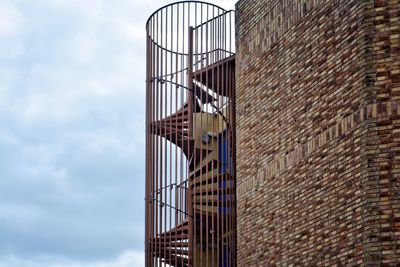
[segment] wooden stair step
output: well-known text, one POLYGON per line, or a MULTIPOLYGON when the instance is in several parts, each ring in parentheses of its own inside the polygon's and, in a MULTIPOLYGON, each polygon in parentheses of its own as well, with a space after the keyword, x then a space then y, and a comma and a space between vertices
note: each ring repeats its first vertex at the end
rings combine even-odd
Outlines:
POLYGON ((188 239, 189 235, 186 233, 182 233, 184 234, 174 235, 162 235, 156 238, 156 241, 159 242, 167 241, 182 240, 188 239))
POLYGON ((195 80, 206 86, 215 92, 220 95, 227 96, 228 91, 224 85, 228 79, 231 79, 229 73, 234 73, 235 63, 235 56, 233 55, 220 60, 215 63, 194 72, 193 74, 194 80, 195 80), (220 77, 217 79, 214 77, 220 77))
POLYGON ((179 267, 185 267, 189 266, 189 258, 185 256, 179 255, 177 255, 169 251, 167 251, 161 250, 163 251, 159 251, 155 252, 155 256, 160 258, 161 260, 162 261, 172 266, 179 267))
POLYGON ((205 194, 203 193, 213 194, 217 191, 221 192, 223 195, 223 193, 228 191, 233 190, 234 185, 234 181, 232 180, 224 180, 220 181, 217 181, 213 183, 207 184, 196 185, 193 190, 194 193, 197 194, 205 194))
POLYGON ((211 103, 217 100, 210 94, 200 86, 196 84, 194 84, 194 93, 199 100, 204 104, 211 103))
POLYGON ((231 195, 218 195, 220 196, 214 195, 195 195, 194 198, 194 202, 197 203, 208 203, 210 202, 216 204, 220 203, 223 204, 234 201, 234 197, 231 193, 231 195))

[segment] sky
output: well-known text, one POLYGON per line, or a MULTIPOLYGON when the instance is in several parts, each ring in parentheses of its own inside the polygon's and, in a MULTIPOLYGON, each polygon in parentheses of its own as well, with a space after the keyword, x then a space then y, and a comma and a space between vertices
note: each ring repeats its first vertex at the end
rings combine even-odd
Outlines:
MULTIPOLYGON (((0 267, 144 267, 144 159, 145 41, 145 23, 149 15, 158 8, 173 1, 149 0, 0 0, 0 267)), ((234 7, 234 0, 216 0, 211 2, 229 9, 234 7)))

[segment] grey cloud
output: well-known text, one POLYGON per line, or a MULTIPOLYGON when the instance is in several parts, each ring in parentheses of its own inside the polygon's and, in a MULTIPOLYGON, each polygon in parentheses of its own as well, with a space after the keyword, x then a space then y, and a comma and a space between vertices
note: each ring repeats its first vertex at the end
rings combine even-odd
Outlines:
MULTIPOLYGON (((156 1, 52 0, 5 0, 6 5, 17 27, 0 36, 0 267, 112 267, 143 266, 144 218, 143 202, 144 192, 144 88, 145 50, 144 25, 148 15, 166 1, 156 1)), ((0 20, 5 17, 0 11, 0 20)))

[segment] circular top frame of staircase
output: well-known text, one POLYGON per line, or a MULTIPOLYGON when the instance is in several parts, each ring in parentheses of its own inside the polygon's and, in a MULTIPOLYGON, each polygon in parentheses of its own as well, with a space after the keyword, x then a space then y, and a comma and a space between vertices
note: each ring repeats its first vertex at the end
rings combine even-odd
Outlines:
POLYGON ((203 23, 227 12, 225 9, 214 4, 201 1, 182 1, 171 3, 160 8, 151 14, 146 23, 147 38, 149 38, 149 42, 167 52, 183 56, 187 56, 188 52, 187 35, 190 27, 195 27, 203 23))

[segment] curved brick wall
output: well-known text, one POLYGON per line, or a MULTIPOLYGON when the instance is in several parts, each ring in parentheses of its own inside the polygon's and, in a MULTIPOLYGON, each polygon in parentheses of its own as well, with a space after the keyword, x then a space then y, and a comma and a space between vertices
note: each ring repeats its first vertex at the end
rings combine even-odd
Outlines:
POLYGON ((268 0, 240 0, 237 5, 237 54, 236 58, 237 88, 237 136, 238 266, 398 266, 400 262, 400 53, 399 0, 268 0))

